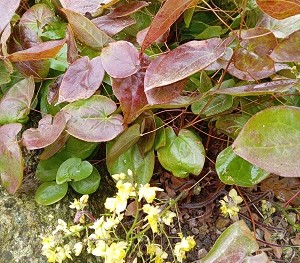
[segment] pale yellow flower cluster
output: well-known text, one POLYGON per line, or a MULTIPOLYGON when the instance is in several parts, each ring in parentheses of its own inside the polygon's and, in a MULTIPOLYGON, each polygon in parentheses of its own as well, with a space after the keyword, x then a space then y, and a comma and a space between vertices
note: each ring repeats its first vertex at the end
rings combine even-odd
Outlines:
MULTIPOLYGON (((72 259, 72 253, 76 256, 80 255, 85 246, 87 252, 97 257, 101 257, 104 263, 120 263, 125 262, 127 254, 131 251, 131 247, 134 241, 145 239, 145 232, 151 229, 152 233, 162 233, 163 225, 171 225, 176 214, 170 210, 170 207, 164 209, 155 202, 156 193, 164 190, 157 187, 151 187, 150 184, 140 185, 134 184, 132 178, 132 173, 129 169, 127 175, 123 173, 112 176, 116 181, 116 186, 118 190, 115 196, 106 199, 105 208, 110 212, 103 215, 91 224, 82 225, 81 223, 69 226, 63 220, 59 220, 56 228, 50 236, 44 237, 42 243, 43 245, 42 252, 47 258, 49 262, 56 262, 60 263, 67 259, 72 259), (132 226, 128 231, 122 224, 129 199, 144 203, 137 205, 137 215, 132 226), (119 238, 117 228, 118 226, 122 226, 125 234, 126 238, 119 238), (66 244, 66 237, 81 238, 80 242, 71 242, 66 244), (81 231, 86 230, 86 238, 82 239, 81 231), (145 216, 144 220, 139 220, 141 215, 145 216), (139 238, 139 232, 142 228, 142 234, 139 238)), ((161 263, 168 258, 168 254, 164 251, 160 245, 151 242, 147 236, 147 254, 150 258, 150 262, 161 263)), ((181 241, 175 245, 174 256, 180 263, 186 257, 186 253, 194 247, 195 243, 192 237, 185 238, 180 234, 181 241)), ((88 195, 84 195, 79 200, 75 199, 69 207, 77 210, 83 216, 81 222, 85 222, 85 213, 82 213, 88 203, 88 195)))
POLYGON ((220 209, 222 214, 225 216, 230 216, 228 217, 232 218, 237 216, 240 209, 241 208, 237 205, 243 202, 243 200, 239 195, 238 197, 237 192, 235 189, 231 189, 228 194, 228 196, 226 196, 220 201, 221 205, 220 209))
POLYGON ((179 234, 181 241, 175 244, 174 250, 174 254, 179 262, 183 262, 183 261, 186 257, 186 253, 193 249, 195 247, 196 243, 193 237, 192 236, 184 237, 183 238, 182 234, 179 234))

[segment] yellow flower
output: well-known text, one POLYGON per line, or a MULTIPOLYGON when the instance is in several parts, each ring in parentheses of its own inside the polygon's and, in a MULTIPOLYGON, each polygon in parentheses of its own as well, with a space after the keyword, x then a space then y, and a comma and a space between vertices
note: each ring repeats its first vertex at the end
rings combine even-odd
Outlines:
POLYGON ((41 237, 42 239, 43 250, 46 250, 52 248, 56 246, 55 238, 54 235, 52 235, 45 237, 41 237))
POLYGON ((92 250, 92 254, 96 256, 100 256, 102 257, 106 255, 107 245, 104 240, 98 240, 96 243, 96 247, 92 250))
POLYGON ((139 193, 138 192, 139 197, 139 201, 144 197, 146 199, 147 203, 152 203, 156 195, 156 191, 163 191, 163 189, 156 187, 150 187, 150 184, 148 183, 144 185, 142 185, 140 186, 139 193))
POLYGON ((227 216, 227 215, 231 218, 233 218, 237 216, 239 211, 239 206, 237 205, 244 201, 243 200, 240 196, 238 196, 236 191, 235 189, 231 189, 228 195, 223 198, 223 200, 220 200, 221 205, 220 209, 222 214, 225 216, 227 216))
POLYGON ((81 242, 77 242, 74 246, 73 248, 75 256, 79 256, 81 254, 83 247, 83 243, 81 242))
POLYGON ((176 213, 175 213, 171 211, 166 211, 166 212, 162 218, 161 218, 164 223, 169 226, 173 223, 173 218, 176 217, 176 213))
POLYGON ((121 198, 122 200, 126 200, 126 202, 128 198, 131 197, 135 196, 135 189, 131 183, 129 182, 118 181, 116 185, 117 189, 118 189, 117 196, 121 198))
POLYGON ((149 215, 145 216, 149 223, 153 233, 157 233, 158 231, 158 221, 159 217, 160 209, 156 207, 149 204, 145 204, 143 207, 143 211, 149 215))
POLYGON ((87 206, 87 204, 89 196, 88 195, 84 195, 78 200, 79 199, 74 199, 74 202, 71 202, 71 205, 69 206, 71 209, 82 210, 87 206))
POLYGON ((82 230, 82 226, 80 224, 76 224, 76 225, 69 226, 71 227, 69 229, 71 233, 76 235, 76 236, 80 237, 80 231, 82 230))
POLYGON ((117 197, 113 197, 107 198, 105 204, 105 208, 109 210, 109 211, 114 213, 115 211, 118 215, 119 214, 125 210, 127 206, 127 199, 124 199, 118 196, 117 197))
POLYGON ((56 261, 59 263, 61 263, 68 258, 72 260, 71 253, 71 251, 69 245, 64 245, 64 247, 60 247, 60 246, 56 248, 56 261))
POLYGON ((123 241, 122 241, 115 243, 115 242, 113 243, 107 248, 105 258, 105 263, 120 263, 125 262, 124 259, 126 255, 126 251, 127 243, 123 241))
POLYGON ((183 258, 184 260, 186 257, 186 253, 195 247, 196 243, 193 237, 191 236, 186 237, 182 237, 182 233, 180 236, 181 238, 181 242, 176 243, 174 249, 174 254, 179 262, 183 262, 183 258))
POLYGON ((56 262, 57 256, 55 251, 51 249, 47 249, 42 251, 42 255, 46 256, 48 261, 48 262, 53 263, 51 262, 56 262))
POLYGON ((103 226, 103 225, 105 221, 104 217, 102 216, 100 219, 96 220, 92 226, 90 228, 94 229, 95 230, 95 234, 92 234, 88 237, 92 240, 104 239, 108 239, 110 238, 110 234, 103 226))
POLYGON ((67 226, 67 224, 64 220, 60 219, 58 219, 58 224, 56 228, 52 233, 54 236, 57 232, 62 231, 67 234, 70 234, 70 232, 67 226))
POLYGON ((147 254, 151 256, 152 259, 154 256, 154 262, 157 263, 163 263, 165 258, 166 260, 168 256, 168 254, 162 250, 160 245, 158 244, 152 244, 154 243, 147 245, 147 254))
POLYGON ((125 180, 126 179, 126 175, 123 173, 119 173, 121 174, 116 174, 112 175, 113 179, 115 179, 117 181, 121 180, 125 180))

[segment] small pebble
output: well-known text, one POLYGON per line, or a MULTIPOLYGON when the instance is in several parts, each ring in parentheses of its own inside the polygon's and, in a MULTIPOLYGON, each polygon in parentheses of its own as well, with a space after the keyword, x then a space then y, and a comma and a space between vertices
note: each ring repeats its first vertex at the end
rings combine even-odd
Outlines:
POLYGON ((202 259, 203 257, 207 255, 208 252, 207 251, 205 248, 201 248, 203 249, 198 250, 198 259, 202 259))
POLYGON ((194 235, 198 235, 199 233, 199 229, 195 227, 194 226, 191 230, 191 231, 193 234, 194 235))

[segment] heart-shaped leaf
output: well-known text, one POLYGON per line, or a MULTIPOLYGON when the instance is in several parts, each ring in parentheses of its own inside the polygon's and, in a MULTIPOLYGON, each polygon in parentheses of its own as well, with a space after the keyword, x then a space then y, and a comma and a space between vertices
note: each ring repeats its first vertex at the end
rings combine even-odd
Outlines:
POLYGON ((279 43, 274 49, 270 56, 274 61, 279 62, 300 62, 300 52, 299 48, 300 44, 300 30, 298 30, 290 35, 290 36, 279 43))
POLYGON ((197 4, 198 0, 184 0, 180 1, 176 0, 167 0, 164 4, 162 8, 161 8, 153 19, 147 34, 143 42, 141 49, 141 53, 157 39, 168 30, 171 26, 180 16, 187 8, 191 8, 197 4))
POLYGON ((19 6, 20 2, 20 0, 7 1, 5 0, 0 0, 0 36, 4 29, 10 21, 16 10, 19 6))
MULTIPOLYGON (((129 169, 133 172, 134 178, 134 183, 139 184, 137 185, 149 183, 150 180, 153 174, 154 169, 154 165, 155 159, 154 150, 147 152, 144 157, 141 154, 137 145, 135 144, 129 149, 118 157, 115 161, 111 163, 107 162, 107 166, 108 170, 111 175, 121 173, 129 169)), ((111 142, 106 144, 107 148, 107 152, 109 152, 110 148, 113 144, 111 142)))
POLYGON ((58 169, 56 179, 56 183, 58 184, 62 184, 73 180, 75 181, 79 181, 84 179, 91 175, 91 174, 93 170, 93 166, 87 161, 83 161, 79 158, 70 158, 62 163, 58 169))
POLYGON ((231 185, 235 185, 245 187, 251 187, 258 184, 261 181, 268 177, 270 173, 267 172, 254 165, 245 160, 234 153, 231 146, 223 150, 218 156, 216 162, 216 170, 221 181, 226 184, 231 185))
POLYGON ((92 14, 98 10, 100 4, 104 1, 102 0, 82 0, 78 1, 70 0, 60 0, 59 2, 61 3, 62 7, 73 11, 80 14, 85 15, 86 13, 90 13, 92 14))
POLYGON ((209 252, 200 262, 203 263, 209 263, 216 262, 214 263, 235 262, 243 262, 243 259, 255 252, 259 249, 257 242, 254 236, 244 221, 241 220, 234 223, 225 230, 217 240, 209 252))
POLYGON ((45 182, 40 185, 36 191, 35 196, 35 200, 38 204, 45 205, 50 205, 55 203, 62 199, 66 194, 68 189, 68 183, 61 184, 59 185, 55 181, 51 182, 45 182))
POLYGON ((95 95, 85 100, 79 100, 71 103, 63 108, 62 110, 68 113, 71 117, 67 124, 67 132, 73 136, 79 139, 90 142, 99 142, 108 141, 113 139, 123 131, 123 119, 121 115, 117 114, 112 114, 117 108, 115 103, 110 99, 104 96, 95 95))
POLYGON ((300 14, 300 1, 298 0, 291 0, 287 1, 277 0, 257 0, 256 2, 261 10, 263 11, 272 17, 281 20, 295 15, 300 14))
POLYGON ((55 19, 55 14, 53 10, 46 4, 42 3, 38 4, 35 4, 25 12, 22 16, 20 20, 20 23, 35 32, 40 36, 45 26, 55 19))
POLYGON ((45 59, 54 58, 58 53, 64 44, 65 43, 65 39, 61 39, 63 40, 58 40, 43 42, 45 43, 40 43, 28 49, 21 51, 19 51, 9 55, 7 58, 8 59, 12 62, 26 61, 41 60, 45 59))
POLYGON ((146 72, 145 79, 145 92, 157 87, 164 86, 179 81, 205 68, 211 64, 223 55, 226 47, 225 43, 221 39, 214 38, 202 41, 191 41, 182 45, 171 51, 167 54, 157 58, 151 62, 146 72))
POLYGON ((14 194, 20 186, 22 182, 23 176, 23 163, 22 153, 17 140, 17 135, 20 131, 23 125, 14 123, 12 124, 7 124, 0 127, 0 172, 2 184, 10 194, 14 194))
POLYGON ((144 72, 138 72, 126 78, 112 78, 112 87, 114 94, 120 102, 121 109, 124 115, 124 123, 130 123, 135 120, 138 115, 142 112, 144 107, 148 104, 146 96, 144 90, 144 72))
POLYGON ((93 171, 91 175, 84 179, 79 181, 71 181, 70 184, 73 189, 77 192, 84 195, 85 194, 91 194, 95 192, 99 188, 101 177, 97 169, 93 167, 93 171))
MULTIPOLYGON (((31 48, 38 44, 42 42, 36 33, 22 24, 19 24, 14 27, 8 46, 8 53, 13 53, 31 48)), ((19 71, 26 76, 33 76, 37 79, 42 79, 47 77, 50 68, 50 64, 49 60, 37 60, 35 61, 22 61, 14 63, 14 64, 19 71)))
POLYGON ((104 75, 104 70, 102 66, 101 58, 99 56, 94 58, 91 60, 86 56, 78 59, 70 65, 63 77, 62 82, 59 89, 59 93, 58 104, 62 102, 71 102, 75 101, 79 99, 85 99, 91 97, 96 91, 99 87, 102 82, 104 75))
POLYGON ((101 53, 102 63, 105 70, 111 77, 116 78, 125 78, 132 75, 138 71, 140 67, 139 53, 137 49, 130 42, 124 41, 116 41, 118 42, 111 43, 106 47, 103 48, 101 53))
POLYGON ((109 42, 113 41, 111 38, 99 29, 88 19, 82 15, 70 10, 62 8, 61 11, 65 14, 72 29, 74 33, 76 38, 83 43, 95 49, 99 49, 109 42))
POLYGON ((40 120, 38 128, 32 128, 25 131, 22 135, 22 140, 24 144, 28 150, 39 149, 48 146, 58 139, 58 138, 65 128, 67 122, 69 118, 62 110, 54 117, 47 115, 40 120))
POLYGON ((27 115, 29 114, 31 103, 34 93, 35 86, 34 82, 33 77, 30 77, 25 79, 18 82, 8 90, 6 94, 1 98, 0 103, 0 124, 20 122, 24 122, 28 120, 27 115))
POLYGON ((300 140, 300 108, 283 106, 278 106, 265 109, 259 112, 248 121, 234 142, 232 147, 235 153, 251 163, 271 173, 274 173, 286 177, 299 177, 300 163, 299 158, 300 152, 300 148, 299 144, 300 140))
POLYGON ((172 172, 174 176, 179 177, 187 177, 190 173, 195 175, 199 175, 204 165, 205 159, 205 151, 201 141, 194 133, 185 129, 181 129, 177 137, 171 126, 166 129, 166 145, 158 149, 157 153, 159 161, 163 167, 167 170, 172 172))

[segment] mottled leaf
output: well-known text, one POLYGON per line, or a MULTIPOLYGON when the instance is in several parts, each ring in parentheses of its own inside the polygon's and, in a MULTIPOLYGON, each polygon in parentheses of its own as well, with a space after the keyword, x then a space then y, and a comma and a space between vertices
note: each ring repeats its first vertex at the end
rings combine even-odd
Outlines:
POLYGON ((108 35, 103 32, 93 24, 90 20, 83 16, 77 13, 70 10, 64 8, 60 10, 65 14, 72 29, 74 33, 76 38, 81 42, 93 48, 98 49, 102 48, 103 46, 109 42, 113 41, 108 35))
POLYGON ((263 83, 246 85, 230 88, 223 89, 212 91, 212 93, 221 94, 226 94, 234 96, 244 96, 261 95, 268 94, 281 93, 287 91, 293 87, 294 87, 300 83, 300 81, 299 80, 291 79, 283 79, 281 80, 277 80, 263 83))
POLYGON ((102 66, 101 59, 99 56, 91 60, 86 56, 76 60, 70 65, 63 77, 62 82, 59 89, 59 93, 58 104, 62 102, 71 102, 75 101, 79 99, 85 99, 91 97, 96 91, 99 87, 102 82, 104 75, 104 70, 102 66))
POLYGON ((200 260, 200 263, 211 263, 238 262, 242 262, 245 257, 257 251, 259 247, 255 238, 253 234, 243 220, 241 220, 234 223, 225 230, 217 240, 210 251, 204 258, 200 260))
MULTIPOLYGON (((35 32, 24 26, 18 23, 14 28, 12 35, 8 44, 8 52, 13 53, 31 48, 41 42, 41 41, 35 32)), ((40 79, 47 77, 50 68, 50 64, 49 60, 41 60, 37 61, 24 61, 15 63, 16 68, 23 74, 26 76, 33 76, 40 79)))
POLYGON ((244 259, 243 263, 268 263, 271 261, 268 258, 267 254, 264 252, 261 253, 253 256, 249 256, 244 259))
POLYGON ((64 111, 71 115, 71 117, 67 124, 67 132, 73 136, 79 139, 90 142, 99 142, 108 141, 113 139, 123 131, 123 117, 118 114, 112 114, 117 108, 115 103, 110 99, 103 96, 95 95, 85 100, 79 100, 71 103, 63 108, 63 112, 64 111))
POLYGON ((294 32, 300 29, 300 14, 281 20, 278 20, 269 16, 266 14, 264 14, 261 19, 258 23, 257 26, 259 27, 263 27, 269 30, 278 38, 285 38, 287 37, 294 32))
POLYGON ((245 187, 252 187, 256 185, 263 180, 268 177, 270 173, 265 171, 254 165, 253 165, 247 161, 235 154, 230 146, 221 152, 219 154, 216 160, 216 170, 219 177, 222 182, 228 185, 235 185, 245 187))
POLYGON ((205 159, 205 151, 201 141, 194 133, 185 129, 181 129, 177 137, 171 126, 166 129, 166 146, 160 147, 157 151, 158 159, 162 166, 167 170, 173 173, 174 176, 183 178, 188 176, 190 173, 194 175, 199 175, 204 165, 205 159))
POLYGON ((129 42, 125 41, 116 41, 118 42, 111 43, 106 47, 102 49, 101 55, 102 61, 103 66, 105 70, 111 77, 116 78, 125 78, 132 75, 138 71, 140 67, 139 55, 138 51, 134 46, 134 45, 129 42))
POLYGON ((124 123, 130 123, 135 120, 138 115, 140 114, 143 109, 143 107, 147 105, 147 99, 144 90, 144 72, 138 72, 126 78, 111 78, 112 88, 115 96, 116 96, 120 103, 121 108, 124 115, 124 123))
POLYGON ((31 128, 25 131, 22 135, 22 141, 28 150, 38 149, 46 147, 55 142, 63 131, 69 118, 64 112, 59 112, 56 116, 52 117, 51 115, 47 115, 40 120, 39 123, 38 128, 31 128))
POLYGON ((150 28, 145 38, 141 48, 141 53, 157 39, 168 30, 171 26, 180 16, 186 9, 194 6, 197 4, 198 0, 184 0, 180 1, 176 0, 167 0, 164 4, 163 6, 158 12, 152 21, 150 28))
POLYGON ((43 182, 37 189, 35 195, 35 200, 38 204, 43 205, 50 205, 55 203, 62 199, 67 193, 68 187, 68 183, 66 183, 59 185, 55 182, 43 182))
POLYGON ((20 0, 11 0, 13 1, 0 0, 0 36, 4 29, 10 21, 16 10, 19 6, 20 2, 20 0))
POLYGON ((0 85, 8 83, 11 81, 10 74, 7 70, 5 66, 5 65, 4 61, 0 61, 0 85))
POLYGON ((23 168, 24 164, 21 150, 18 144, 17 135, 20 131, 23 125, 14 123, 12 124, 7 124, 0 127, 0 172, 2 184, 10 194, 14 194, 18 189, 22 183, 23 175, 23 168))
POLYGON ((300 1, 298 0, 288 0, 290 1, 282 0, 258 0, 256 1, 260 9, 272 17, 281 20, 295 15, 300 14, 300 1))
POLYGON ((125 152, 135 144, 137 143, 141 136, 140 128, 140 124, 135 123, 137 124, 132 125, 115 139, 113 144, 109 149, 107 152, 106 157, 107 162, 113 163, 119 156, 125 152))
POLYGON ((147 100, 150 105, 155 105, 172 104, 177 99, 181 97, 181 93, 183 90, 187 82, 187 79, 184 79, 168 85, 158 87, 154 89, 147 90, 146 93, 147 100))
MULTIPOLYGON (((124 153, 119 156, 113 163, 107 162, 107 166, 108 170, 111 175, 121 173, 130 169, 133 173, 134 179, 134 183, 139 184, 137 185, 149 183, 150 180, 153 174, 154 168, 155 159, 154 150, 150 151, 144 155, 144 159, 141 154, 137 145, 134 145, 124 153)), ((106 144, 108 152, 113 143, 111 142, 106 144)))
POLYGON ((112 12, 108 14, 109 17, 114 18, 124 17, 134 13, 142 8, 147 6, 149 5, 147 2, 143 1, 134 1, 132 2, 126 3, 122 5, 115 8, 112 12))
POLYGON ((4 56, 7 56, 8 55, 7 46, 7 42, 12 32, 12 30, 10 24, 8 24, 5 28, 1 36, 0 41, 0 54, 4 56))
POLYGON ((73 157, 63 162, 58 169, 56 177, 56 182, 57 184, 61 184, 74 180, 74 181, 78 181, 82 180, 86 178, 91 174, 93 170, 93 166, 87 161, 83 161, 79 158, 77 158, 73 157))
POLYGON ((281 106, 266 109, 259 112, 250 119, 245 125, 233 144, 233 148, 234 152, 249 162, 271 173, 274 173, 286 177, 299 177, 300 163, 299 159, 300 149, 299 145, 300 137, 300 109, 295 107, 281 106))
POLYGON ((7 58, 12 62, 26 61, 41 60, 45 59, 54 58, 58 53, 64 44, 65 43, 65 39, 61 39, 63 40, 58 40, 43 42, 45 43, 40 43, 28 49, 21 51, 19 51, 9 55, 8 56, 7 58))
POLYGON ((191 41, 180 46, 162 57, 160 56, 151 62, 146 72, 145 79, 145 90, 146 92, 154 88, 167 85, 179 81, 205 68, 211 64, 223 55, 226 47, 222 40, 214 38, 209 40, 199 41, 191 41))
POLYGON ((35 86, 34 81, 32 77, 24 79, 18 82, 8 90, 6 94, 1 98, 0 103, 0 124, 12 123, 17 122, 24 122, 28 120, 27 115, 29 114, 31 103, 34 93, 35 86))
POLYGON ((49 6, 45 4, 41 3, 42 4, 36 4, 34 5, 23 14, 20 20, 20 23, 38 34, 38 35, 42 33, 43 29, 43 27, 55 19, 55 14, 49 6))
POLYGON ((97 27, 105 33, 110 36, 112 36, 118 33, 124 29, 125 28, 134 24, 135 24, 135 20, 133 18, 129 17, 112 18, 107 15, 105 16, 101 16, 91 20, 97 27))
POLYGON ((290 35, 290 36, 279 43, 274 49, 270 56, 274 61, 279 62, 300 62, 300 30, 298 30, 290 35))

